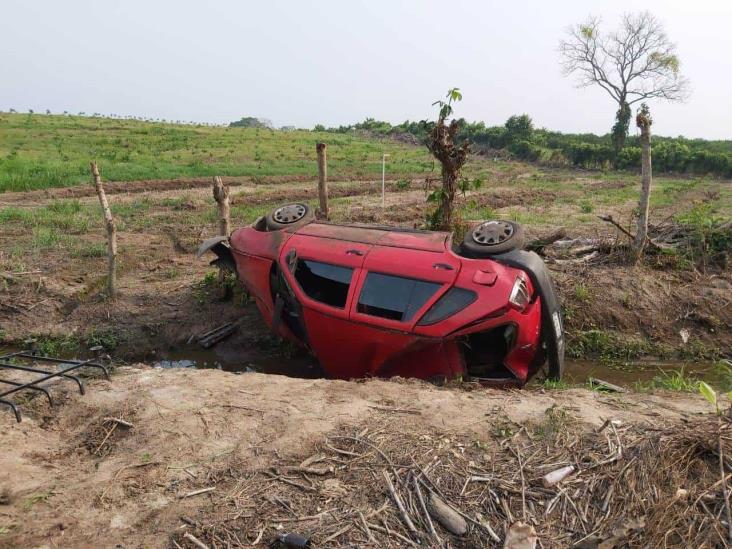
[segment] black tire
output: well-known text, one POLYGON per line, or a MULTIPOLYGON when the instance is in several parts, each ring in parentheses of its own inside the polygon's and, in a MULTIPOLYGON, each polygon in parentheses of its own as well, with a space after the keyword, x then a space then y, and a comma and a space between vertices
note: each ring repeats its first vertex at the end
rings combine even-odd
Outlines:
POLYGON ((267 230, 271 231, 285 229, 303 225, 308 223, 315 219, 314 214, 308 205, 299 203, 292 203, 278 207, 267 215, 266 220, 266 224, 267 230))
POLYGON ((486 257, 505 253, 514 250, 522 248, 525 241, 523 227, 516 222, 491 220, 482 223, 472 229, 465 234, 461 248, 461 255, 477 258, 486 257))

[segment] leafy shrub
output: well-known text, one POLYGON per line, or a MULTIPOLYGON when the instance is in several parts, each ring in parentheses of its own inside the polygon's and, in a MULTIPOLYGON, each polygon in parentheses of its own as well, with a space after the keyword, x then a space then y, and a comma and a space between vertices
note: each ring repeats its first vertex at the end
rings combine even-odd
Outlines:
POLYGON ((525 140, 521 140, 510 144, 508 150, 517 157, 529 161, 535 161, 541 156, 541 149, 529 141, 525 140))

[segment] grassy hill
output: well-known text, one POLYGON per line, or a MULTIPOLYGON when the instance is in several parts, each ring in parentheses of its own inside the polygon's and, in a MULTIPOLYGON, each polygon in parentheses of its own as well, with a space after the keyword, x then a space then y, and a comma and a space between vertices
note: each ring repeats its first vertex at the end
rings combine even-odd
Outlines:
POLYGON ((390 154, 388 170, 392 174, 421 173, 432 169, 433 163, 425 148, 401 144, 389 138, 377 139, 320 132, 198 126, 81 116, 0 113, 0 192, 29 190, 71 186, 89 181, 89 160, 98 160, 105 180, 125 181, 220 175, 244 176, 293 175, 316 175, 315 144, 320 141, 327 141, 329 174, 333 177, 371 175, 380 174, 382 153, 390 154))

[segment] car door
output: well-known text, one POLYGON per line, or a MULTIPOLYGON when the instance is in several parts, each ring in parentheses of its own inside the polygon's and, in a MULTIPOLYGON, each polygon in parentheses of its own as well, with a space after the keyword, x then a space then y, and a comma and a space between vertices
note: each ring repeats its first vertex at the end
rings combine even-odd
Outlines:
POLYGON ((284 246, 279 261, 281 269, 295 297, 302 307, 302 313, 308 344, 329 376, 346 379, 363 375, 362 348, 365 343, 353 332, 349 314, 354 293, 364 260, 373 246, 369 244, 295 234, 284 246))
POLYGON ((441 339, 417 336, 413 330, 420 317, 451 287, 457 276, 460 268, 460 260, 446 253, 376 245, 366 258, 351 304, 350 317, 360 338, 368 343, 362 351, 368 364, 368 374, 383 376, 400 375, 426 378, 441 375, 451 376, 459 372, 461 368, 447 355, 441 339))

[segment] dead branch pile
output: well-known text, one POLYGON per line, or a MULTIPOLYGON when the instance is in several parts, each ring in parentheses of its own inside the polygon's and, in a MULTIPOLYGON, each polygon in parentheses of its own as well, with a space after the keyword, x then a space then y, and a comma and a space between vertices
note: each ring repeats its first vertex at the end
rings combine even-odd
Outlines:
POLYGON ((408 433, 402 420, 361 430, 346 429, 329 435, 319 444, 314 455, 302 461, 283 460, 277 467, 259 471, 234 466, 197 480, 207 487, 215 486, 210 504, 194 519, 183 517, 181 526, 172 537, 173 546, 192 547, 191 536, 207 547, 241 547, 261 542, 265 544, 291 533, 311 539, 314 546, 449 547, 533 547, 537 536, 541 547, 724 547, 730 538, 728 484, 732 471, 731 421, 713 416, 665 427, 625 425, 609 420, 599 429, 588 431, 573 423, 564 410, 551 408, 545 422, 530 427, 508 424, 480 440, 432 432, 408 433), (514 545, 509 539, 521 536, 528 545, 514 545))
MULTIPOLYGON (((732 221, 720 223, 709 221, 708 225, 692 227, 678 222, 672 219, 667 219, 655 225, 649 225, 646 249, 648 253, 675 252, 685 257, 703 269, 712 264, 725 268, 729 262, 729 255, 732 251, 732 221)), ((564 229, 559 230, 528 243, 526 248, 538 252, 550 261, 558 264, 583 263, 597 263, 621 259, 626 256, 635 237, 631 231, 619 224, 610 214, 598 217, 617 229, 616 237, 568 238, 564 229)))

